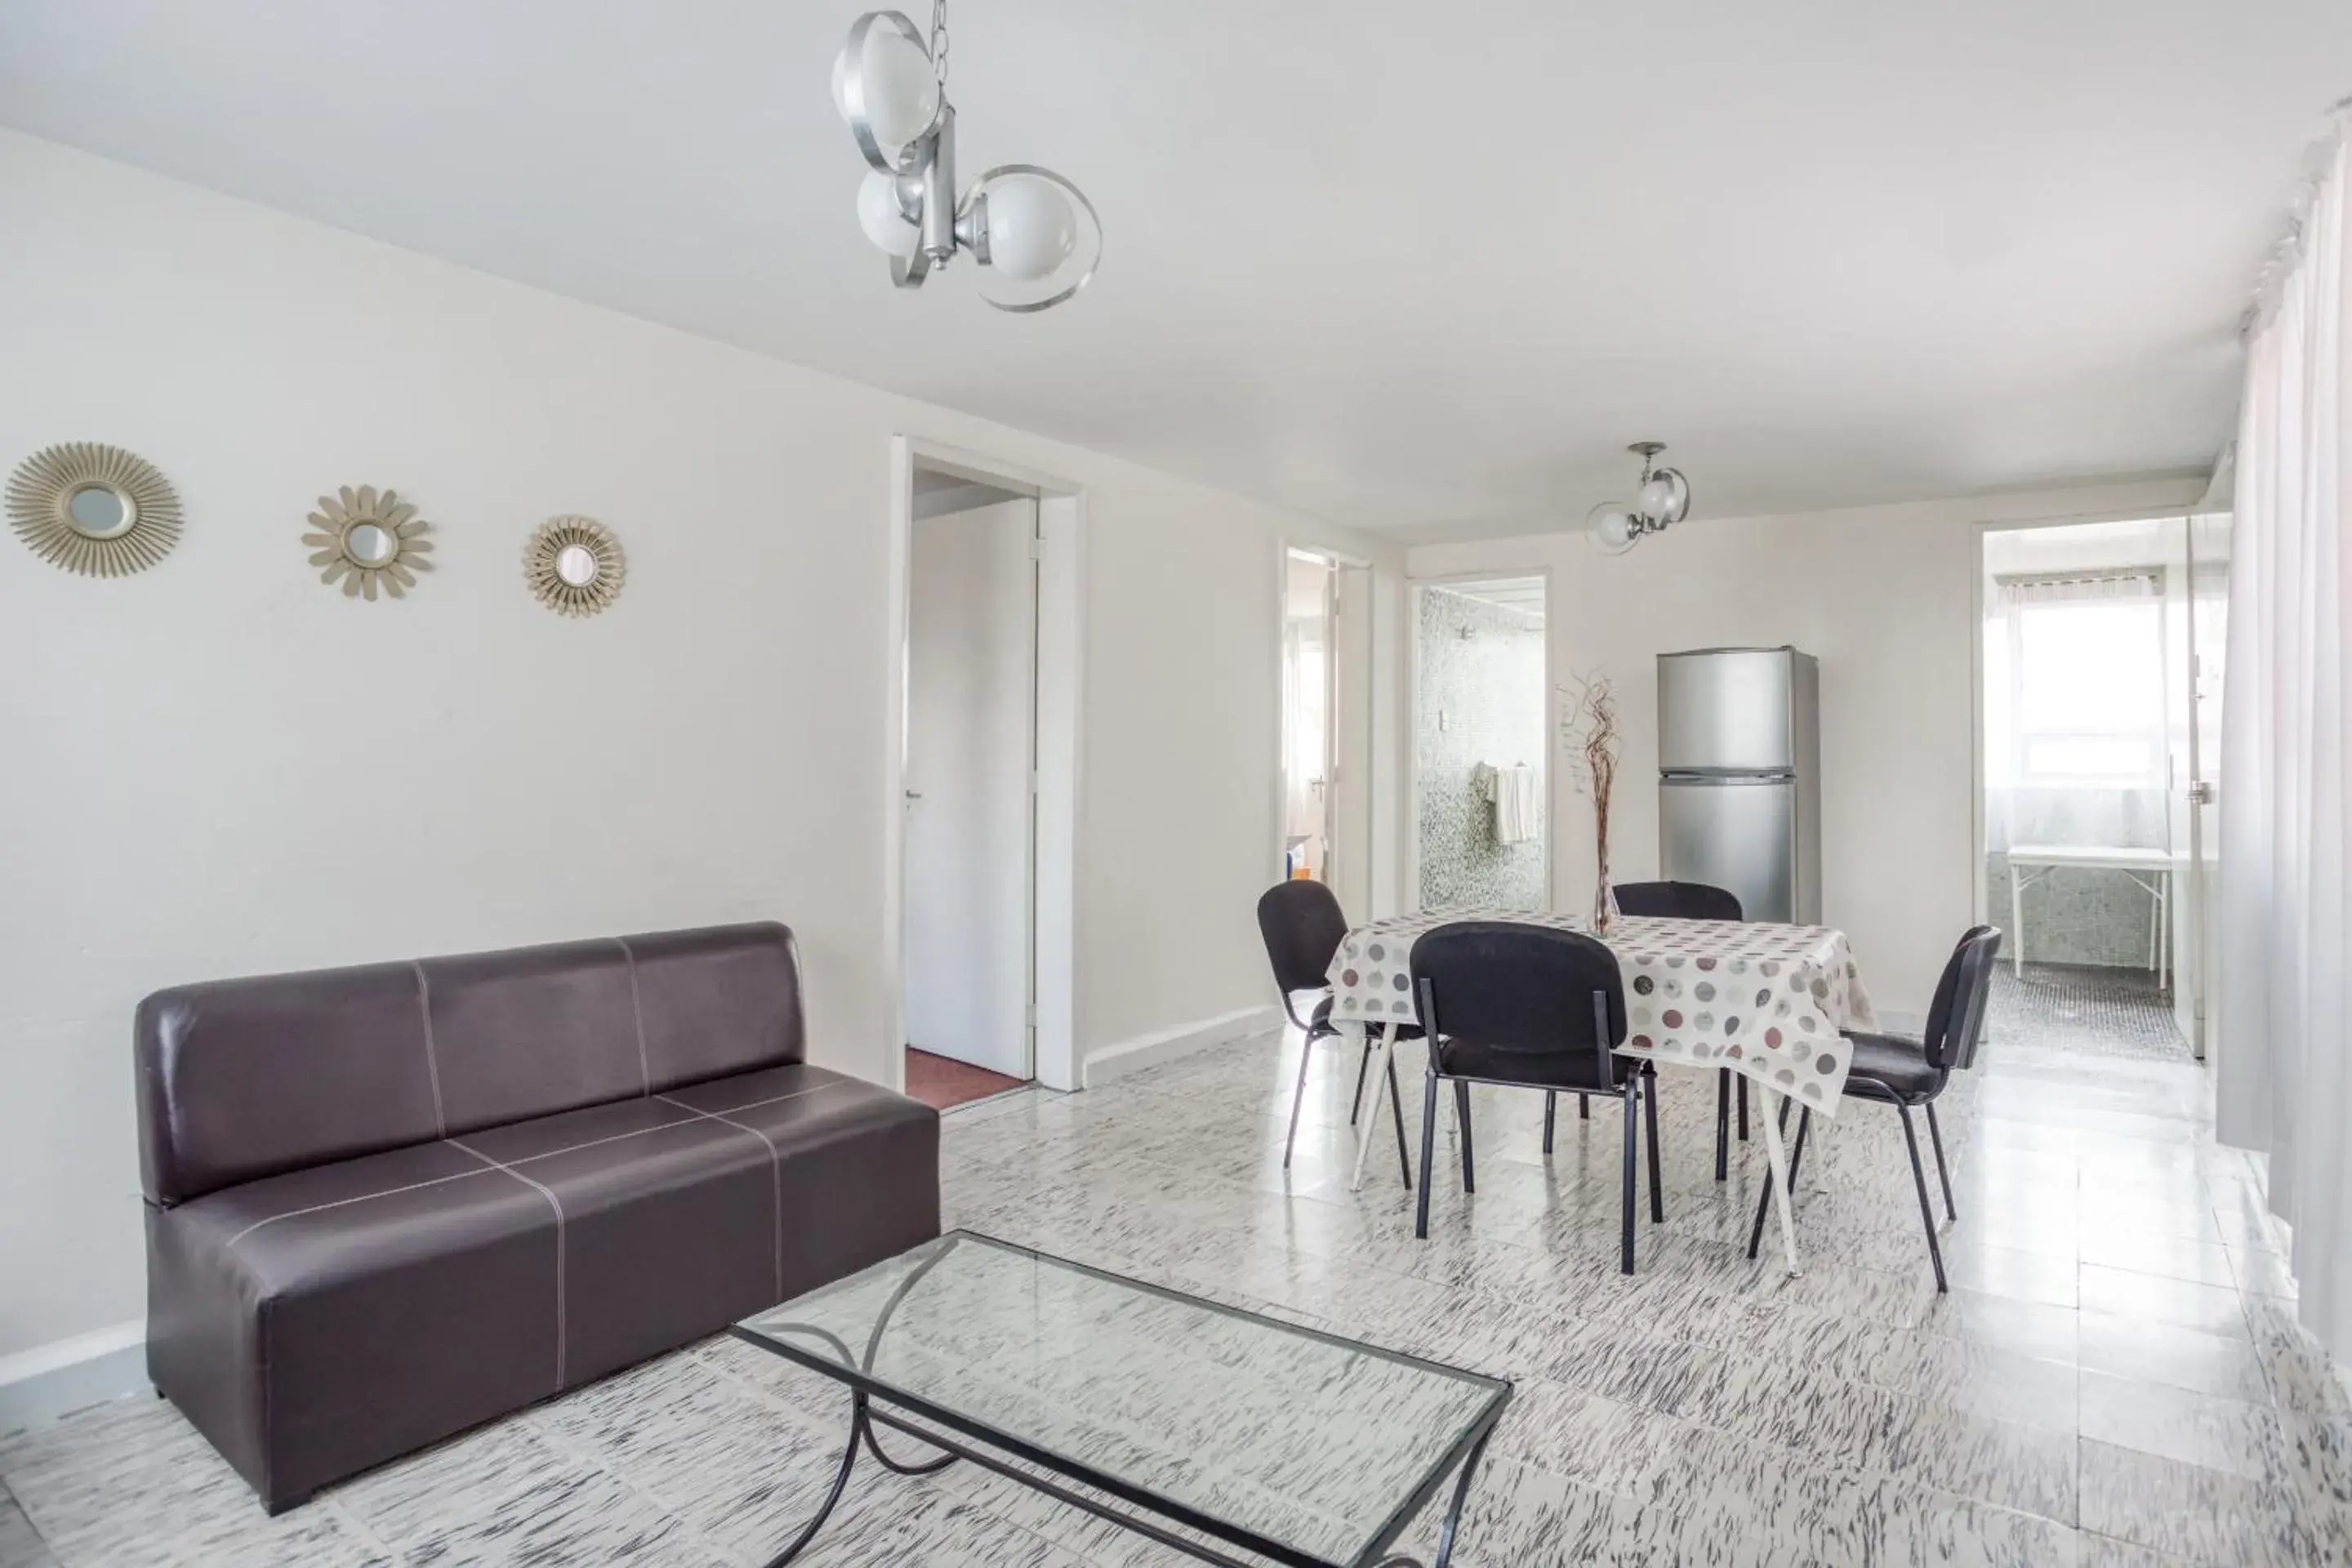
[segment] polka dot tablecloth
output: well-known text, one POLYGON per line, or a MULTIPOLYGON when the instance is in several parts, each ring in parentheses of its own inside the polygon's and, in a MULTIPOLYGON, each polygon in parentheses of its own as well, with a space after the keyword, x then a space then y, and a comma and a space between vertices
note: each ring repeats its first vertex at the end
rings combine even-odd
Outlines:
MULTIPOLYGON (((1824 927, 1622 917, 1604 940, 1617 956, 1624 980, 1630 1034, 1622 1053, 1695 1066, 1728 1068, 1829 1115, 1834 1115, 1852 1058, 1846 1029, 1874 1030, 1876 1020, 1843 931, 1824 927)), ((1410 976, 1410 952, 1420 936, 1441 926, 1465 921, 1505 921, 1589 933, 1585 917, 1499 910, 1434 910, 1378 921, 1349 932, 1328 974, 1335 993, 1331 1019, 1342 1026, 1418 1021, 1410 976)))

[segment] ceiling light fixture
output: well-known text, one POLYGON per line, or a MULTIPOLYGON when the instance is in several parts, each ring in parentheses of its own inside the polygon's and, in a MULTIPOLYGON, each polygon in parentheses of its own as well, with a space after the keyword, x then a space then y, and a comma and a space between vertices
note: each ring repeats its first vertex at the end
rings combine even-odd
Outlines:
POLYGON ((1664 442, 1637 441, 1627 448, 1643 460, 1641 479, 1633 502, 1605 501, 1592 509, 1586 519, 1591 540, 1607 554, 1623 554, 1644 536, 1660 532, 1686 517, 1691 496, 1684 475, 1673 467, 1654 466, 1654 458, 1665 449, 1664 442))
POLYGON ((870 168, 857 195, 857 218, 868 239, 889 256, 893 282, 914 289, 961 250, 971 254, 1002 287, 982 289, 983 300, 1003 310, 1034 313, 1071 299, 1090 280, 1100 260, 1103 230, 1091 203, 1069 180, 1034 164, 1000 164, 979 176, 959 200, 955 189, 955 110, 946 98, 949 50, 945 0, 935 0, 929 44, 905 14, 892 10, 868 12, 856 20, 833 68, 833 98, 870 168))

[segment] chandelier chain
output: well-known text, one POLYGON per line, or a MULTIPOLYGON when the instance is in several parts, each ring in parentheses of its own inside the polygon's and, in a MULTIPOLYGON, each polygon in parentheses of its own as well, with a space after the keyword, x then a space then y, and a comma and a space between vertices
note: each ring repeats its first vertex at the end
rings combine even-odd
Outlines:
POLYGON ((946 0, 933 0, 930 46, 935 79, 943 89, 946 86, 949 74, 950 41, 946 14, 947 8, 946 0))

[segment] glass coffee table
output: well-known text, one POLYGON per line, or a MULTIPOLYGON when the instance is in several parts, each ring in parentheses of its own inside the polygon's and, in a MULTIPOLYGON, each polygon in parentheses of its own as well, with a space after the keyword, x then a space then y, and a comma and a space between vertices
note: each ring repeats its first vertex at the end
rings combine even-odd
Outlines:
POLYGON ((853 1395, 848 1440, 823 1507, 767 1568, 792 1563, 814 1540, 843 1494, 861 1447, 898 1474, 929 1474, 961 1458, 1205 1562, 1240 1568, 1270 1562, 1302 1568, 1418 1568, 1391 1549, 1450 1476, 1455 1479, 1432 1568, 1448 1563, 1473 1474, 1512 1390, 1509 1383, 1336 1337, 959 1230, 737 1324, 734 1335, 845 1384, 853 1395), (876 1428, 908 1434, 936 1452, 916 1462, 886 1454, 876 1428))

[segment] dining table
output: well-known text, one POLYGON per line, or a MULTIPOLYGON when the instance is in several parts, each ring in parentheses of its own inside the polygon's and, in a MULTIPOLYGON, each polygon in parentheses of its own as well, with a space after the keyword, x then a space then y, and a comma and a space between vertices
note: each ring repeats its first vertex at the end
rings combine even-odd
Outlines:
POLYGON ((1352 1190, 1360 1188, 1397 1030, 1421 1023, 1412 974, 1411 952, 1420 937, 1443 926, 1466 921, 1507 921, 1598 936, 1618 961, 1625 989, 1628 1032, 1617 1053, 1654 1062, 1732 1070, 1756 1082, 1764 1094, 1763 1131, 1785 1262, 1792 1278, 1801 1272, 1780 1121, 1790 1100, 1822 1118, 1835 1117, 1853 1056, 1846 1030, 1874 1031, 1876 1017, 1844 931, 1824 926, 1620 916, 1597 934, 1588 916, 1489 908, 1456 908, 1385 918, 1348 931, 1330 966, 1331 1024, 1367 1039, 1372 1053, 1360 1088, 1352 1190))

